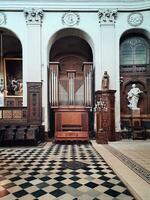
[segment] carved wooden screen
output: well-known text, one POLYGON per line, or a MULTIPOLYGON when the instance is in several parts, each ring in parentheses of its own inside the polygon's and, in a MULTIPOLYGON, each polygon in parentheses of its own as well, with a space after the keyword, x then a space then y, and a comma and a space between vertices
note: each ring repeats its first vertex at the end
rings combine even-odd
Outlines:
POLYGON ((41 125, 42 119, 42 86, 41 82, 28 82, 27 85, 27 90, 28 96, 27 100, 28 110, 28 122, 32 124, 41 125))

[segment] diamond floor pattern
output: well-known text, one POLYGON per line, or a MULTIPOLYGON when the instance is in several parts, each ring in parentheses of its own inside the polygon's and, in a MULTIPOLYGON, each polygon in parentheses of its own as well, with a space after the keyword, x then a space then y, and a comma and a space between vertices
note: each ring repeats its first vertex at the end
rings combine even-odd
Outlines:
POLYGON ((34 199, 51 200, 55 199, 74 200, 125 200, 133 200, 134 198, 130 193, 126 187, 103 159, 90 144, 50 144, 49 147, 35 148, 0 148, 0 199, 7 200, 13 200, 22 199, 27 200, 34 199), (67 167, 66 162, 71 163, 78 162, 78 165, 81 161, 81 167, 67 167))

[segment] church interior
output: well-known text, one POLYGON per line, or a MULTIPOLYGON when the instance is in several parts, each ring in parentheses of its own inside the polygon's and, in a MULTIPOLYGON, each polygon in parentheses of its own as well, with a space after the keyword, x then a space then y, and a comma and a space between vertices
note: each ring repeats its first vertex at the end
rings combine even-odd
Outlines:
POLYGON ((131 2, 110 0, 104 1, 94 0, 93 5, 88 1, 72 1, 60 0, 56 3, 52 0, 36 1, 18 0, 14 2, 1 0, 0 9, 0 199, 5 200, 50 199, 79 200, 149 200, 150 194, 149 186, 150 182, 150 157, 149 152, 150 146, 150 27, 149 17, 150 13, 150 3, 146 0, 142 3, 137 0, 131 2))

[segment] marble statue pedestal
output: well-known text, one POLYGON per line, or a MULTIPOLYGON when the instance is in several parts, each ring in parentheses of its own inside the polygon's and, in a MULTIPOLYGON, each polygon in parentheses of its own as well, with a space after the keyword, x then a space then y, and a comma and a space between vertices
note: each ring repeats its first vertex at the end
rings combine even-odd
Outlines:
POLYGON ((141 125, 141 117, 140 108, 136 108, 138 109, 133 109, 132 112, 132 126, 135 127, 140 127, 141 125))
POLYGON ((132 138, 135 139, 145 139, 146 137, 144 128, 141 126, 141 116, 140 109, 141 108, 132 110, 132 128, 133 126, 132 134, 132 138))

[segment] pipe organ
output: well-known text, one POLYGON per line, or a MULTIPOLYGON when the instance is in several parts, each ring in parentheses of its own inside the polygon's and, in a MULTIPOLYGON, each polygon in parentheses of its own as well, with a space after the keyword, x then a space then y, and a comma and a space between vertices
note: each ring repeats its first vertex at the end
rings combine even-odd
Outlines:
POLYGON ((70 69, 64 70, 62 66, 61 66, 59 62, 50 62, 49 87, 50 93, 49 91, 50 97, 50 105, 51 111, 54 111, 55 121, 55 140, 89 140, 89 112, 92 105, 92 62, 83 62, 83 66, 81 66, 81 71, 74 69, 70 69))
POLYGON ((90 106, 91 104, 92 97, 91 94, 92 88, 92 84, 91 80, 92 72, 91 64, 87 62, 84 62, 84 66, 83 64, 84 68, 84 90, 85 96, 84 101, 85 99, 85 104, 86 106, 90 106))
POLYGON ((68 77, 68 89, 69 87, 68 92, 69 100, 68 98, 69 105, 74 105, 75 101, 75 94, 74 93, 75 89, 74 85, 75 87, 75 73, 77 72, 70 70, 72 71, 68 70, 70 71, 67 71, 68 77))
POLYGON ((51 66, 50 69, 50 100, 51 106, 57 106, 58 104, 58 69, 59 63, 55 62, 57 63, 51 63, 50 66, 51 66))

